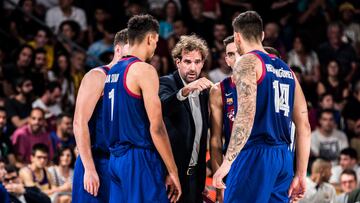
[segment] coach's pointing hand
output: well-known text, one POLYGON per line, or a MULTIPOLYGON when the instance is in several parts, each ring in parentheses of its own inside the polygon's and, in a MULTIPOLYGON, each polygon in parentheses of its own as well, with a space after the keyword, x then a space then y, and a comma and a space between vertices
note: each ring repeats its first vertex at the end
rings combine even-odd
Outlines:
POLYGON ((84 189, 89 193, 94 196, 97 196, 100 183, 98 175, 95 169, 91 169, 93 170, 85 170, 84 177, 84 189))
POLYGON ((182 96, 186 97, 191 93, 195 91, 199 91, 200 92, 206 89, 212 88, 213 84, 211 81, 204 77, 203 77, 190 83, 183 88, 181 94, 182 92, 182 96))

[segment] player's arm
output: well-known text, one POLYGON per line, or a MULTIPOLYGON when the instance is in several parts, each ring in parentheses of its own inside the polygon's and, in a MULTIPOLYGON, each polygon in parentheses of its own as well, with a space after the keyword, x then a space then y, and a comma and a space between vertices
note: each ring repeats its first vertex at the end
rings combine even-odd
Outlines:
POLYGON ((295 76, 295 83, 296 81, 295 91, 294 104, 293 117, 293 121, 296 127, 296 138, 295 142, 296 146, 296 169, 295 176, 291 184, 289 191, 289 196, 290 194, 295 201, 303 197, 306 189, 305 177, 306 177, 307 166, 310 153, 311 135, 311 130, 310 125, 308 119, 308 111, 306 101, 300 85, 295 76))
POLYGON ((239 58, 235 65, 233 74, 238 94, 237 95, 238 100, 237 113, 234 122, 231 136, 229 144, 225 158, 221 166, 214 176, 213 181, 213 185, 218 188, 226 188, 222 180, 227 174, 229 172, 231 165, 238 155, 246 143, 250 135, 255 115, 256 104, 257 82, 257 74, 256 70, 257 66, 261 68, 261 62, 255 55, 251 54, 247 54, 239 58))
POLYGON ((88 123, 92 115, 96 105, 103 91, 105 79, 105 74, 99 70, 92 70, 86 74, 82 80, 77 97, 74 119, 73 125, 74 127, 74 133, 78 150, 83 164, 85 169, 84 180, 84 189, 91 194, 96 196, 99 186, 99 178, 96 171, 91 151, 90 135, 89 132, 88 123))
POLYGON ((178 200, 181 194, 181 188, 180 183, 178 177, 178 172, 177 167, 174 160, 168 136, 162 116, 161 104, 160 99, 158 95, 159 89, 159 81, 157 73, 155 69, 151 65, 144 63, 134 63, 132 69, 138 68, 138 73, 141 72, 140 74, 136 75, 136 81, 140 88, 143 98, 145 107, 150 123, 150 131, 153 142, 162 159, 164 162, 169 174, 174 182, 176 189, 173 194, 169 194, 171 201, 178 200))
POLYGON ((210 144, 211 164, 213 172, 217 171, 217 170, 220 166, 223 160, 222 147, 223 146, 222 139, 222 130, 223 120, 222 103, 220 85, 218 82, 217 84, 210 89, 210 96, 209 100, 210 106, 210 118, 211 122, 210 137, 210 144))

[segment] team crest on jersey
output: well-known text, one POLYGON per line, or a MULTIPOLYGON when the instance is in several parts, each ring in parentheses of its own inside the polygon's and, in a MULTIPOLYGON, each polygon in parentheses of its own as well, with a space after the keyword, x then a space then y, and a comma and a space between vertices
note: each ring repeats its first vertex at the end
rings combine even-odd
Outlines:
POLYGON ((232 105, 233 103, 233 98, 227 98, 226 101, 227 106, 228 105, 232 105))

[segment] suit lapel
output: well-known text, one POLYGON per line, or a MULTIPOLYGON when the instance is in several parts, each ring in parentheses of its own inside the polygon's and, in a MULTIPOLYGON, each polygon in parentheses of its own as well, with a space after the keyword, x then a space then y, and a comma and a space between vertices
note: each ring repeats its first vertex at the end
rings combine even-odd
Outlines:
MULTIPOLYGON (((174 73, 174 77, 176 84, 178 90, 182 89, 184 86, 184 85, 181 79, 178 71, 175 71, 174 73)), ((187 98, 184 102, 187 109, 191 114, 191 108, 189 102, 189 101, 187 98)))

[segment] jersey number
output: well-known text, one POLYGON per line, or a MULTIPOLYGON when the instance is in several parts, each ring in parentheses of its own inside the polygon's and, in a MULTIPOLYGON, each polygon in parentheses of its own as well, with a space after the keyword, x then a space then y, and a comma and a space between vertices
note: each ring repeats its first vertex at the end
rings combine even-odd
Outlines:
POLYGON ((273 82, 274 94, 275 94, 274 97, 275 111, 276 113, 280 113, 280 110, 284 111, 284 116, 288 117, 290 108, 289 105, 289 85, 287 84, 278 83, 280 82, 276 80, 273 82))
POLYGON ((109 98, 111 101, 111 121, 113 121, 113 117, 114 103, 114 89, 112 89, 109 93, 109 98))

